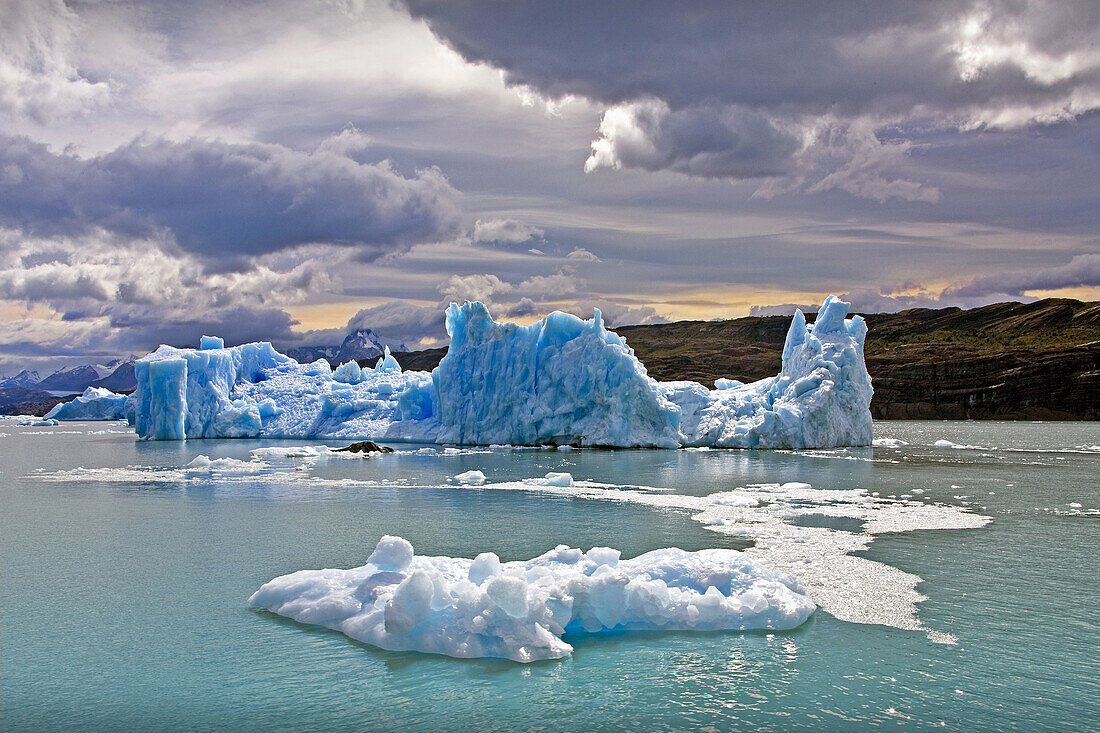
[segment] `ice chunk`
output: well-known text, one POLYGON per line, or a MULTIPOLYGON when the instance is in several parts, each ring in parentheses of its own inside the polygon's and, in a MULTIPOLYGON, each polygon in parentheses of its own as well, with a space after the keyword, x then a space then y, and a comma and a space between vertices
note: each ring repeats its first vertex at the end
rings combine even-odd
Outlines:
POLYGON ((535 485, 559 487, 568 487, 573 485, 573 478, 571 474, 567 472, 548 472, 544 478, 527 479, 528 482, 535 485))
POLYGON ((469 580, 476 585, 480 585, 488 578, 498 575, 501 571, 501 563, 499 558, 495 553, 489 552, 478 554, 471 564, 468 574, 469 580))
POLYGON ((480 485, 486 483, 486 477, 484 473, 479 470, 470 470, 454 476, 453 480, 460 484, 473 485, 480 485))
POLYGON ((989 448, 977 445, 957 444, 949 440, 943 439, 939 439, 932 445, 939 448, 948 448, 962 450, 996 450, 996 448, 989 448))
POLYGON ((586 553, 586 557, 598 565, 606 565, 612 567, 617 565, 621 556, 621 551, 608 547, 593 547, 586 553))
POLYGON ((493 577, 485 584, 486 594, 491 601, 509 616, 517 619, 525 617, 528 613, 527 591, 528 585, 521 577, 497 575, 493 577))
POLYGON ((325 360, 303 365, 275 351, 267 342, 227 348, 180 349, 164 346, 136 362, 137 389, 126 407, 142 439, 239 437, 367 439, 461 444, 652 447, 822 448, 871 444, 871 383, 862 358, 866 327, 861 317, 846 318, 848 305, 830 296, 811 326, 800 311, 795 314, 784 346, 782 371, 775 377, 748 384, 718 379, 714 391, 694 382, 655 382, 622 338, 606 329, 598 309, 588 321, 558 311, 529 326, 495 322, 483 303, 452 304, 446 311, 451 344, 434 372, 404 372, 387 349, 373 370, 348 361, 333 373, 325 360))
POLYGON ((333 380, 339 382, 350 384, 358 384, 363 381, 363 371, 356 361, 350 360, 337 368, 333 373, 333 380))
POLYGON ((247 344, 229 349, 192 350, 163 346, 135 363, 136 388, 134 393, 135 427, 142 438, 167 439, 229 437, 254 437, 260 434, 262 423, 258 403, 273 395, 264 395, 259 399, 249 399, 235 392, 241 384, 267 380, 271 370, 297 362, 275 351, 268 342, 247 344))
POLYGON ((869 407, 872 394, 871 380, 865 368, 863 349, 867 328, 861 316, 845 319, 849 305, 830 295, 825 301, 813 325, 808 327, 801 311, 795 313, 784 345, 781 371, 777 377, 738 387, 728 387, 708 392, 688 387, 683 383, 669 383, 670 398, 682 408, 681 441, 684 445, 753 448, 822 448, 871 444, 872 423, 869 407))
POLYGON ((413 556, 413 547, 406 539, 385 534, 378 543, 374 551, 368 559, 368 562, 382 569, 396 571, 405 569, 411 563, 413 556))
POLYGON ((188 469, 199 470, 238 471, 250 471, 254 469, 256 465, 254 463, 228 457, 212 459, 206 455, 200 454, 187 464, 188 469))
POLYGON ((67 420, 117 420, 125 418, 125 407, 127 396, 115 393, 107 389, 90 386, 86 388, 83 394, 69 402, 56 405, 44 416, 48 419, 67 420))
POLYGON ((288 458, 317 458, 324 452, 329 450, 326 445, 319 448, 312 446, 271 446, 251 450, 250 453, 254 460, 262 460, 288 458))
POLYGON ((379 359, 375 366, 375 370, 381 372, 387 372, 400 373, 402 370, 396 359, 392 356, 388 344, 384 348, 384 354, 379 359))
POLYGON ((595 633, 613 630, 706 630, 791 629, 805 622, 816 606, 791 577, 775 574, 736 551, 715 549, 689 553, 676 548, 656 550, 630 560, 619 560, 615 549, 595 548, 587 553, 563 545, 535 559, 501 564, 495 554, 485 552, 474 559, 414 556, 410 543, 389 536, 384 537, 366 565, 350 570, 299 571, 267 582, 249 599, 250 604, 305 623, 324 625, 370 645, 397 651, 413 650, 459 657, 502 657, 522 662, 565 657, 573 648, 560 638, 566 631, 595 633), (396 547, 401 560, 392 562, 396 547))
POLYGON ((200 340, 200 350, 220 349, 224 348, 224 341, 221 337, 203 335, 200 340))
POLYGON ((431 611, 431 600, 435 585, 425 571, 416 571, 404 579, 397 587, 391 599, 386 603, 383 616, 385 632, 391 634, 406 634, 411 631, 421 622, 426 619, 431 611))

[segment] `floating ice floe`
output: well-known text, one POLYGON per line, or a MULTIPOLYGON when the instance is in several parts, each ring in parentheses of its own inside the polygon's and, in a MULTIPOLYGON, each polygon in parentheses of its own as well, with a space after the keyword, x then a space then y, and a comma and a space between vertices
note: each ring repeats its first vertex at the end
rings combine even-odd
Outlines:
POLYGON ((200 454, 187 464, 187 468, 192 470, 227 471, 241 472, 246 471, 252 471, 256 465, 252 462, 229 457, 213 459, 205 455, 200 454))
POLYGON ((210 480, 211 471, 218 471, 217 485, 251 485, 260 476, 266 491, 283 486, 276 496, 312 497, 326 491, 350 491, 401 486, 410 490, 450 488, 458 490, 539 492, 580 499, 629 503, 661 510, 683 512, 711 531, 753 540, 745 554, 773 570, 798 577, 807 593, 827 612, 846 621, 925 631, 934 641, 951 642, 951 636, 925 628, 918 617, 917 604, 927 598, 916 590, 922 578, 881 562, 853 554, 867 549, 878 534, 937 529, 969 529, 984 526, 990 518, 956 506, 921 499, 885 498, 864 489, 817 489, 806 483, 754 484, 703 496, 684 495, 667 488, 608 484, 576 479, 568 472, 554 472, 517 481, 491 482, 481 470, 459 474, 451 484, 420 484, 407 480, 333 479, 308 475, 259 460, 209 459, 204 456, 181 468, 127 466, 123 468, 81 468, 36 474, 40 480, 69 483, 92 482, 148 484, 156 482, 178 482, 182 485, 210 480))
POLYGON ((486 477, 484 473, 478 470, 470 470, 454 476, 451 479, 460 484, 469 485, 480 485, 486 483, 486 477))
POLYGON ((810 326, 800 311, 795 314, 783 350, 782 368, 778 376, 747 384, 725 379, 713 391, 696 382, 655 382, 621 337, 606 329, 598 309, 588 321, 558 311, 529 326, 495 322, 482 303, 451 304, 445 317, 451 340, 447 354, 432 373, 403 371, 388 352, 374 368, 345 363, 334 372, 324 360, 302 365, 263 342, 222 349, 217 340, 203 340, 203 349, 160 348, 135 363, 137 388, 127 404, 139 436, 145 439, 177 440, 187 438, 250 437, 363 439, 469 445, 528 445, 650 447, 707 446, 747 448, 822 448, 871 444, 871 389, 862 353, 867 326, 859 315, 847 320, 848 305, 830 295, 810 326))
POLYGON ((326 446, 271 446, 251 450, 250 455, 256 460, 309 458, 316 458, 330 451, 326 446))
POLYGON ((853 553, 867 549, 878 534, 938 529, 971 529, 985 526, 991 519, 956 506, 919 500, 878 497, 863 489, 817 489, 806 483, 756 484, 703 496, 683 495, 652 487, 624 487, 570 479, 566 482, 534 479, 480 485, 478 489, 536 491, 578 498, 630 503, 662 509, 684 511, 710 531, 753 539, 754 544, 744 552, 771 569, 798 577, 814 600, 825 610, 841 620, 923 631, 937 643, 954 643, 951 635, 927 629, 918 619, 917 604, 928 598, 916 590, 921 577, 853 553), (825 521, 806 524, 806 518, 825 521), (855 519, 859 529, 847 527, 855 519))
POLYGON ((30 415, 0 415, 0 422, 9 425, 24 427, 41 427, 58 426, 59 420, 52 418, 46 418, 30 415))
POLYGON ((88 386, 83 394, 70 401, 57 404, 44 416, 48 419, 94 421, 92 420, 119 420, 125 418, 125 407, 127 396, 115 393, 105 388, 94 387, 88 386))
POLYGON ((977 445, 957 444, 949 440, 943 439, 938 439, 933 445, 938 448, 947 448, 959 450, 998 450, 994 447, 986 447, 977 445))
POLYGON ((689 552, 673 548, 654 551, 623 561, 618 550, 599 546, 586 552, 563 545, 531 560, 502 563, 493 552, 482 553, 473 559, 417 556, 406 539, 384 536, 363 567, 351 569, 304 570, 273 579, 253 594, 248 603, 300 622, 335 629, 359 641, 392 651, 419 651, 457 657, 501 657, 523 662, 566 657, 573 648, 561 638, 565 633, 595 633, 613 630, 703 630, 792 629, 803 623, 816 607, 795 579, 766 570, 739 551, 715 549, 689 552))

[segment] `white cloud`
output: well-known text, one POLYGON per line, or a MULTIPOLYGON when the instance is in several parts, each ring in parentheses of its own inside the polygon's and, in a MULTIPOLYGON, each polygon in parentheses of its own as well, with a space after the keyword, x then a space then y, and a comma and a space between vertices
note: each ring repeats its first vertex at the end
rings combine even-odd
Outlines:
POLYGON ((540 239, 544 237, 545 232, 541 229, 527 225, 514 219, 506 218, 493 218, 484 220, 479 218, 475 223, 472 234, 472 242, 480 244, 521 244, 534 239, 540 239))
POLYGON ((569 253, 566 257, 566 259, 570 260, 596 263, 601 262, 600 258, 593 253, 583 248, 576 248, 569 253))
POLYGON ((514 289, 512 285, 501 280, 498 276, 490 274, 475 274, 464 276, 453 275, 440 285, 439 291, 445 300, 460 303, 467 300, 491 303, 495 294, 510 292, 514 289))
POLYGON ((170 243, 154 240, 129 240, 101 231, 75 237, 29 238, 9 229, 0 231, 0 302, 25 305, 20 314, 0 321, 0 350, 37 357, 85 353, 115 355, 131 351, 146 352, 162 342, 185 344, 195 342, 203 329, 215 330, 231 341, 289 338, 293 320, 281 309, 339 285, 329 273, 342 253, 329 251, 327 257, 315 249, 298 255, 284 254, 279 263, 263 258, 249 262, 247 268, 209 272, 198 259, 174 249, 170 243))
POLYGON ((768 193, 841 191, 875 200, 935 201, 939 193, 926 184, 883 172, 909 150, 902 131, 917 128, 956 132, 996 128, 1009 129, 1073 119, 1100 108, 1100 21, 1090 0, 984 0, 913 3, 902 0, 879 2, 872 13, 860 2, 796 3, 779 12, 770 3, 705 3, 689 13, 677 2, 653 2, 641 13, 628 2, 581 3, 563 7, 548 0, 525 3, 506 15, 494 15, 491 0, 404 0, 412 12, 467 58, 499 68, 509 83, 548 97, 581 96, 606 107, 584 170, 607 168, 672 171, 699 178, 776 179, 763 190, 768 193), (808 161, 815 174, 803 173, 808 161))
POLYGON ((79 25, 78 15, 61 0, 5 0, 0 28, 0 121, 7 122, 8 130, 14 121, 26 118, 43 125, 60 116, 82 112, 106 101, 110 93, 109 85, 102 81, 91 81, 80 74, 74 59, 74 44, 79 25))

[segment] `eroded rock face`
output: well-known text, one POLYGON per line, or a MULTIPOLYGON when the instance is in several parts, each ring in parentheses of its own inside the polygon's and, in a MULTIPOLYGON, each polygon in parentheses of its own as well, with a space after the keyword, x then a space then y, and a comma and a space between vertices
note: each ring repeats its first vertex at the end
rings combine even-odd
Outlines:
POLYGON ((869 370, 878 367, 879 376, 875 378, 876 395, 885 394, 885 399, 872 401, 872 414, 877 419, 1051 419, 1100 420, 1100 342, 1067 349, 1034 350, 1014 349, 978 356, 964 355, 939 361, 928 358, 912 363, 905 363, 882 356, 876 359, 868 357, 869 370))
POLYGON ((338 452, 369 453, 375 452, 386 453, 393 453, 395 449, 385 446, 380 446, 372 441, 359 441, 342 448, 333 449, 338 452))

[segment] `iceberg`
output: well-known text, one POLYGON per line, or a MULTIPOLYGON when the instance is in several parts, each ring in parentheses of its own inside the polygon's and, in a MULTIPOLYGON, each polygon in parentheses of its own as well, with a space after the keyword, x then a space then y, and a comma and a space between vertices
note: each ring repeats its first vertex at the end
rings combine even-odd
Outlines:
POLYGON ((529 445, 637 447, 824 448, 871 444, 872 421, 869 410, 872 388, 862 354, 867 328, 861 317, 847 318, 849 305, 830 295, 810 326, 800 310, 794 315, 784 348, 780 374, 749 384, 722 379, 713 390, 692 381, 656 382, 623 338, 606 328, 598 309, 588 321, 559 311, 529 326, 495 322, 482 302, 449 305, 445 321, 451 340, 447 354, 433 372, 404 371, 387 349, 373 368, 348 361, 334 371, 324 359, 303 365, 263 342, 226 348, 216 337, 204 337, 199 350, 163 346, 135 363, 137 386, 128 406, 137 433, 144 439, 249 437, 346 439, 464 445, 529 445))
POLYGON ((105 388, 93 387, 87 387, 83 393, 72 401, 55 405, 45 416, 46 419, 67 420, 122 420, 125 416, 126 395, 115 393, 105 388))
POLYGON ((472 559, 416 556, 409 541, 384 535, 364 566, 352 569, 303 570, 271 580, 250 597, 249 604, 298 621, 337 630, 358 641, 391 651, 417 651, 464 658, 499 657, 521 662, 563 658, 573 651, 562 635, 620 630, 789 630, 802 624, 817 608, 796 579, 769 571, 735 550, 713 549, 689 552, 674 548, 657 550, 623 561, 618 550, 599 546, 586 552, 563 545, 531 560, 502 563, 497 555, 488 551, 472 559))
POLYGON ((801 310, 796 310, 785 341, 780 375, 745 385, 726 381, 713 391, 692 382, 674 382, 663 385, 683 411, 681 443, 691 446, 804 449, 871 445, 872 425, 869 407, 873 392, 863 353, 867 327, 863 317, 846 318, 850 305, 831 295, 824 302, 813 324, 808 326, 801 310))

